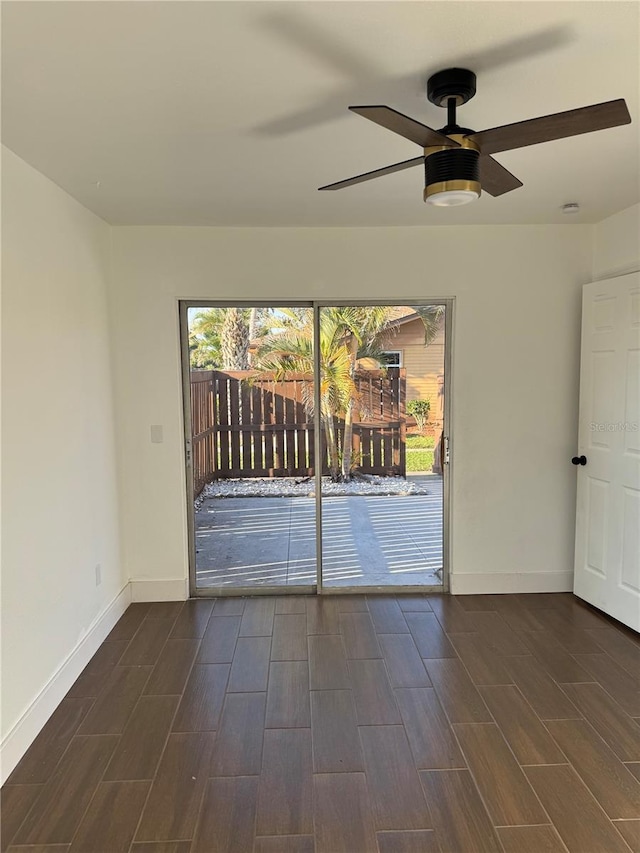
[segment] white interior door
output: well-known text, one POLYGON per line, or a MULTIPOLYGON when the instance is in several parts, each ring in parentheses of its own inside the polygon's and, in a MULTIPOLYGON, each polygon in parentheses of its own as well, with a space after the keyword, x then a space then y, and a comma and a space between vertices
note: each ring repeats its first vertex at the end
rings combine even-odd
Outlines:
POLYGON ((640 272, 586 285, 583 290, 582 335, 579 422, 579 446, 576 458, 578 473, 574 591, 576 595, 636 630, 640 628, 640 272))

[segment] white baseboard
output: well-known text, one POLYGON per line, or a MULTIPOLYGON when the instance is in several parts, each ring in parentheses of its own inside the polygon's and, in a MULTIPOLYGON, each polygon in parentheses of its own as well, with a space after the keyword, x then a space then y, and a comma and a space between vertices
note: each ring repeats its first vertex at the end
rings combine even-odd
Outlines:
POLYGON ((106 608, 93 622, 84 636, 66 658, 4 738, 0 744, 0 785, 4 783, 94 654, 131 602, 131 584, 127 583, 106 608))
POLYGON ((188 599, 189 595, 188 578, 160 580, 136 579, 134 578, 130 580, 131 590, 131 600, 134 602, 145 602, 176 601, 188 599))
POLYGON ((492 594, 550 592, 569 592, 573 590, 573 571, 565 572, 505 573, 479 573, 452 574, 450 578, 450 590, 453 595, 476 594, 492 594))

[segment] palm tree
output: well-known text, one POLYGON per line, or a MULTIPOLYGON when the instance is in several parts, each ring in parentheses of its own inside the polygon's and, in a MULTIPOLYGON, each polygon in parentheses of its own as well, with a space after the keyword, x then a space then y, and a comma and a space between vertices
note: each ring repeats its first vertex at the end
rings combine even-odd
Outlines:
POLYGON ((220 369, 222 365, 221 340, 220 334, 224 315, 223 314, 224 309, 216 308, 210 308, 199 312, 189 321, 189 340, 190 364, 192 369, 220 369))
MULTIPOLYGON (((345 342, 348 351, 350 376, 355 391, 355 380, 358 359, 366 357, 381 362, 380 338, 390 318, 390 308, 386 306, 342 308, 345 327, 345 342)), ((357 392, 349 396, 344 417, 344 438, 342 458, 342 479, 346 481, 352 478, 351 470, 353 447, 353 426, 356 407, 359 401, 357 392)))
MULTIPOLYGON (((330 477, 335 481, 351 479, 351 470, 354 414, 359 403, 356 372, 358 358, 369 357, 379 361, 379 338, 391 314, 387 307, 348 307, 324 307, 320 313, 320 386, 321 418, 329 454, 330 477), (339 417, 344 417, 345 426, 341 461, 339 449, 336 422, 339 417)), ((265 337, 257 351, 254 366, 263 371, 273 371, 280 379, 293 371, 310 377, 305 384, 305 406, 312 416, 314 408, 313 381, 314 368, 313 345, 313 316, 311 310, 281 309, 277 318, 278 327, 265 337)))
POLYGON ((250 367, 248 354, 250 341, 249 317, 247 315, 247 309, 234 307, 223 309, 224 317, 220 333, 221 341, 222 363, 224 370, 246 370, 250 367))
POLYGON ((265 334, 268 329, 269 317, 272 309, 264 308, 212 308, 199 311, 189 322, 189 344, 191 368, 207 369, 242 370, 250 368, 250 355, 249 348, 251 340, 265 334))

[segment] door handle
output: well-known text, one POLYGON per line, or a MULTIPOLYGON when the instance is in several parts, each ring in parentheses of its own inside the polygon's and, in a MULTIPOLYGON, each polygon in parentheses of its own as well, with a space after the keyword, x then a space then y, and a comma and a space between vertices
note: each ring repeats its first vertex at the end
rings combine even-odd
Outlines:
POLYGON ((582 456, 574 456, 571 461, 573 465, 578 465, 585 466, 587 463, 587 459, 585 455, 580 455, 582 456))

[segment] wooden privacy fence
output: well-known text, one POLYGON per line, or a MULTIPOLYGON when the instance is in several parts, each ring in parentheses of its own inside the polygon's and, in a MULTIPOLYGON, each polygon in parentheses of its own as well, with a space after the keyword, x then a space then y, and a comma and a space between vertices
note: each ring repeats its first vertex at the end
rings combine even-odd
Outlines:
MULTIPOLYGON (((213 371, 193 370, 191 375, 192 452, 195 496, 199 495, 205 484, 215 479, 314 475, 315 469, 314 423, 304 404, 305 397, 312 394, 312 379, 306 374, 289 374, 285 379, 276 379, 274 375, 247 371, 213 371)), ((404 475, 406 470, 405 439, 406 427, 405 404, 405 369, 390 368, 385 370, 361 370, 356 376, 359 398, 353 433, 353 460, 363 473, 404 475)), ((323 474, 329 474, 328 455, 323 431, 321 438, 323 474)), ((344 420, 336 423, 339 448, 344 441, 344 420)))

